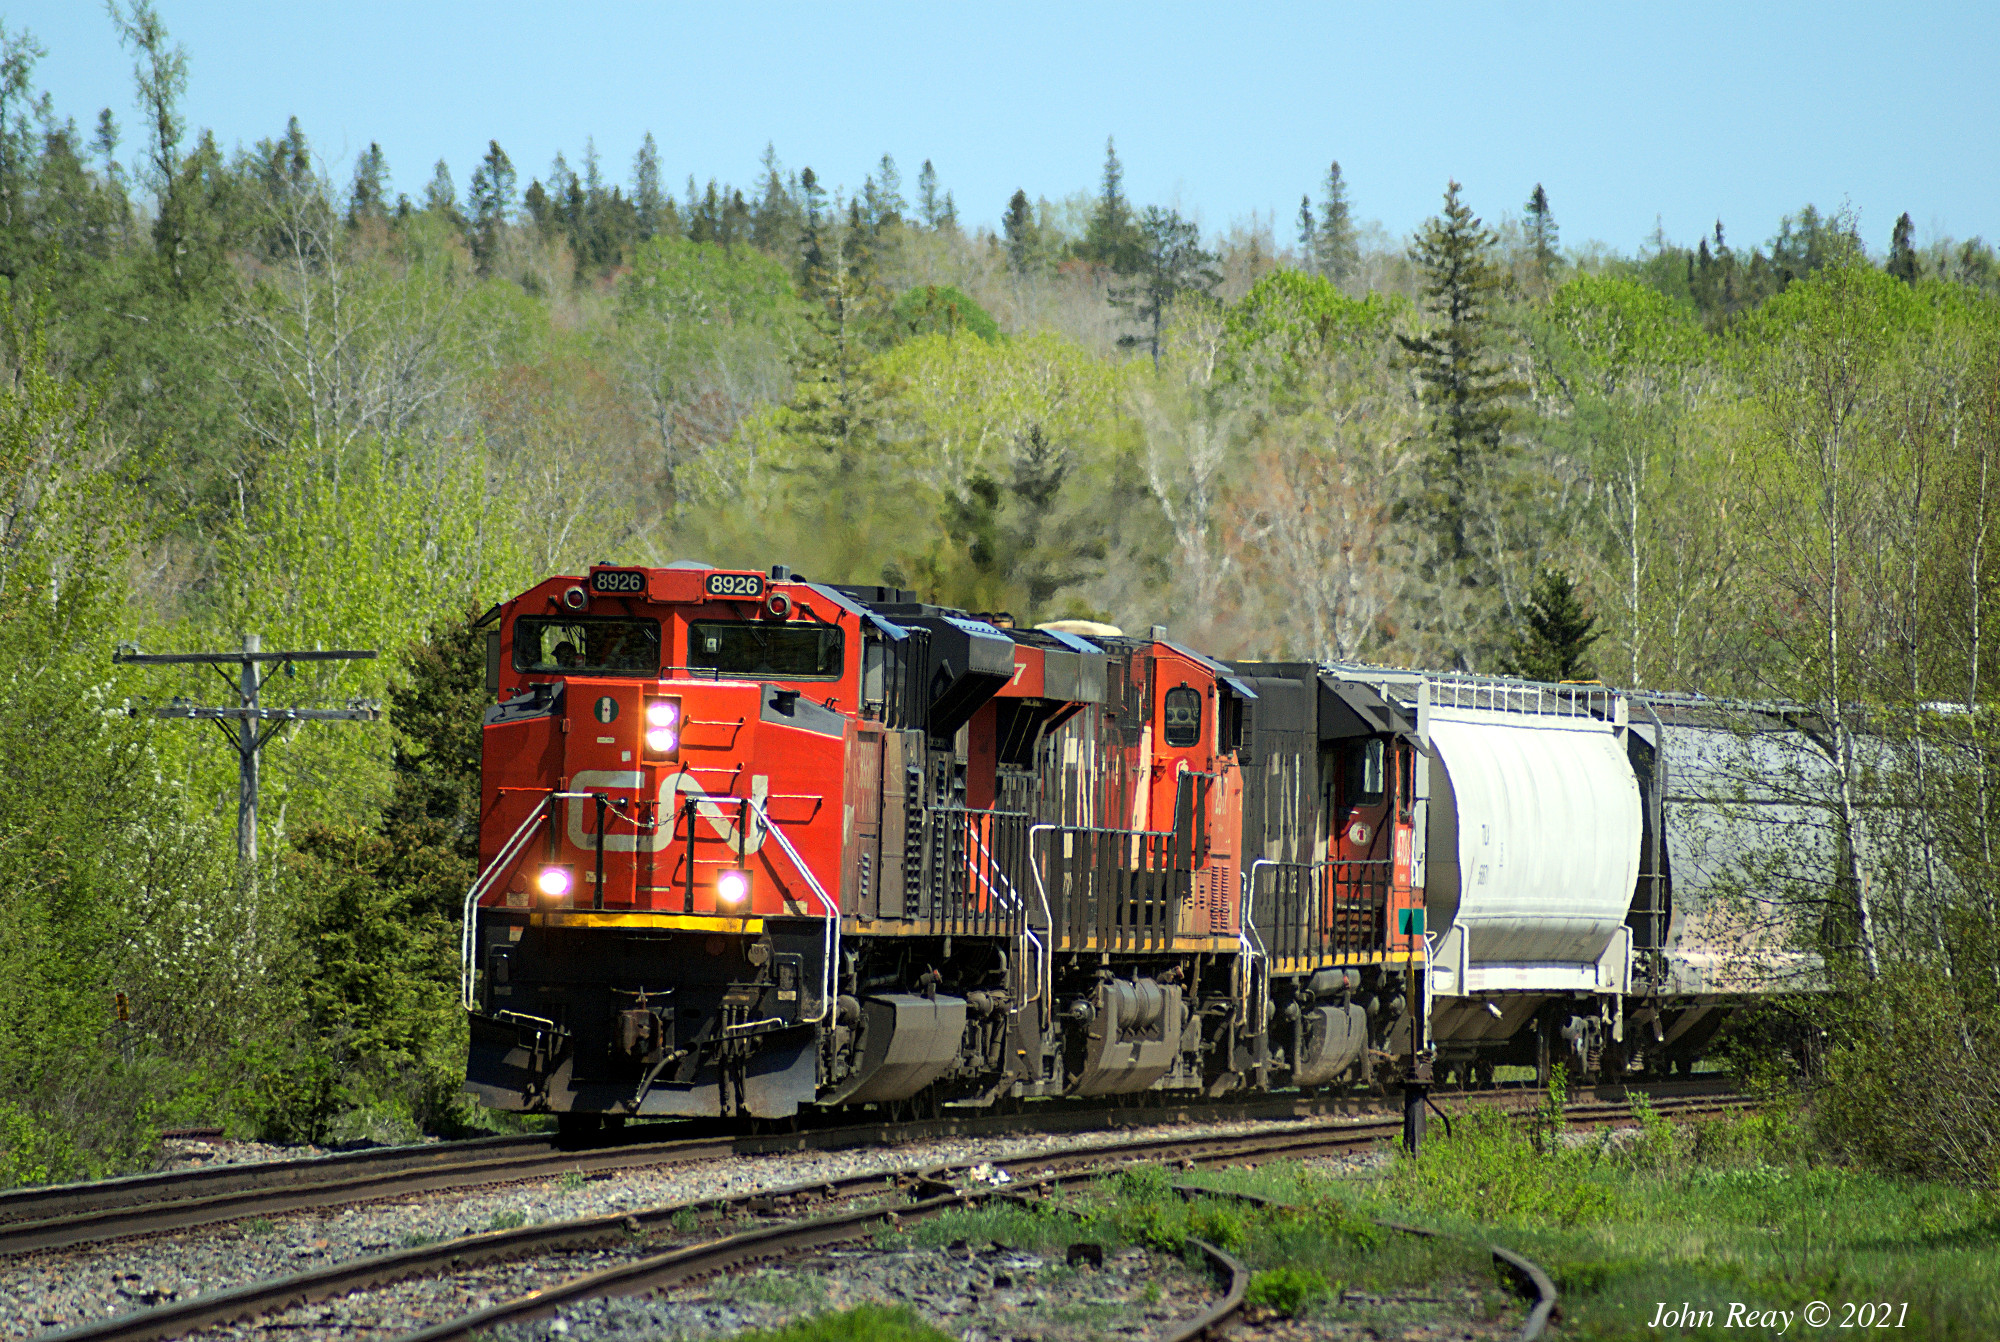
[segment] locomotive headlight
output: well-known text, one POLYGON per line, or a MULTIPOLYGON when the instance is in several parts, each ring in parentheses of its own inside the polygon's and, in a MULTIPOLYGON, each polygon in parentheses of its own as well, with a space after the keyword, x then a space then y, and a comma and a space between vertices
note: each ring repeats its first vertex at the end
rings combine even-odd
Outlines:
POLYGON ((543 895, 551 899, 560 899, 569 895, 573 887, 573 877, 568 868, 560 866, 544 867, 535 880, 537 890, 543 895))
POLYGON ((747 872, 732 869, 723 871, 718 878, 716 887, 718 901, 725 904, 737 904, 747 900, 749 892, 749 878, 747 872))
POLYGON ((674 760, 677 756, 682 726, 682 705, 678 698, 655 698, 645 701, 643 742, 645 759, 657 762, 674 760))

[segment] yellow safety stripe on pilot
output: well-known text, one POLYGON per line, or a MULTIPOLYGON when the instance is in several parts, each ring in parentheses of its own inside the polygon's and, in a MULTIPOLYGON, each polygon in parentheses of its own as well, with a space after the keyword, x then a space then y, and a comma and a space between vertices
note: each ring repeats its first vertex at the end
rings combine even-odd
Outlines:
POLYGON ((578 910, 538 911, 530 913, 529 926, 639 929, 652 930, 684 930, 751 935, 761 934, 764 927, 764 919, 704 915, 578 910))

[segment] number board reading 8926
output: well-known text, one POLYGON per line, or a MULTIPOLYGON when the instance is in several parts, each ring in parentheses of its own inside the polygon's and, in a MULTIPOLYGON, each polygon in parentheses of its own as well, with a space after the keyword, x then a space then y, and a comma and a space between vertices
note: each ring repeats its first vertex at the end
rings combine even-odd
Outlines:
POLYGON ((593 591, 600 594, 643 594, 647 587, 647 577, 643 571, 631 570, 599 570, 591 573, 591 586, 593 591))
POLYGON ((743 599, 758 599, 764 594, 765 580, 762 575, 753 573, 712 572, 706 576, 705 588, 706 594, 711 597, 743 599))

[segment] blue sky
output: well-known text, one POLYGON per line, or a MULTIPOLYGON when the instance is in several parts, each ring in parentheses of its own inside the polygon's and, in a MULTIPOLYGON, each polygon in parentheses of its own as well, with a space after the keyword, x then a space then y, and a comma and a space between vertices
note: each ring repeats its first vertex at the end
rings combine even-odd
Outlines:
MULTIPOLYGON (((159 0, 163 19, 191 54, 188 118, 235 146, 275 133, 296 114, 339 179, 372 139, 384 145, 399 189, 417 194, 439 156, 448 159, 462 192, 490 137, 506 148, 526 185, 562 149, 574 165, 591 135, 612 177, 624 179, 642 133, 655 133, 669 182, 713 176, 749 185, 767 140, 787 164, 855 188, 884 151, 895 154, 908 186, 929 157, 969 222, 994 222, 1015 187, 1053 197, 1096 186, 1106 134, 1116 135, 1132 198, 1196 211, 1210 229, 1275 210, 1280 237, 1332 158, 1341 160, 1357 214, 1403 234, 1433 210, 1449 176, 1485 216, 1516 212, 1538 180, 1547 187, 1567 244, 1592 239, 1631 251, 1655 229, 1690 242, 1720 216, 1737 244, 1762 239, 1803 202, 1855 208, 1871 249, 1882 250, 1897 213, 1911 212, 1919 238, 2000 234, 2000 5, 1535 3, 1350 5, 639 3, 593 0, 565 4, 159 0)), ((109 104, 137 150, 129 61, 95 0, 0 1, 9 32, 28 27, 49 50, 38 72, 61 112, 87 125, 109 104)))

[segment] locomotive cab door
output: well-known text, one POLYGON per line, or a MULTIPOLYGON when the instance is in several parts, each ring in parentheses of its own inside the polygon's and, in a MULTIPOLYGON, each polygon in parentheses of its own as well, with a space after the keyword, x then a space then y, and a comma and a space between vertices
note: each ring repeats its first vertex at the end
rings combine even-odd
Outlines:
POLYGON ((1334 753, 1327 812, 1336 822, 1329 835, 1329 892, 1335 949, 1341 953, 1376 951, 1387 947, 1394 826, 1393 802, 1400 788, 1395 775, 1400 755, 1389 738, 1374 736, 1344 740, 1334 753))

